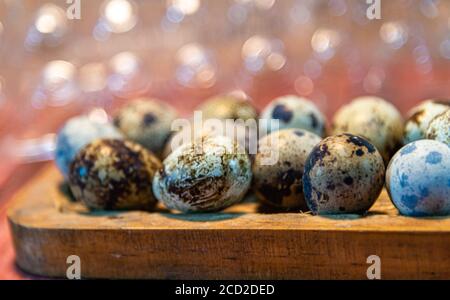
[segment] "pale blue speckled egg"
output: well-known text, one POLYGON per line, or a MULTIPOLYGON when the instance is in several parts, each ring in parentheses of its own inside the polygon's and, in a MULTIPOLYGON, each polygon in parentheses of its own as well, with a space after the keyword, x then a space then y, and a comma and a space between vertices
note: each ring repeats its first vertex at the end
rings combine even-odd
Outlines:
POLYGON ((96 139, 105 138, 119 139, 123 138, 122 134, 114 127, 112 123, 98 119, 92 118, 83 114, 82 116, 77 116, 72 118, 67 121, 57 135, 57 141, 55 155, 55 160, 56 164, 63 175, 67 180, 70 167, 70 165, 78 153, 82 148, 96 139))
POLYGON ((386 176, 386 185, 392 201, 401 214, 409 216, 429 216, 446 215, 450 214, 450 149, 447 145, 437 141, 429 140, 421 140, 411 143, 405 146, 397 152, 389 164, 386 176))

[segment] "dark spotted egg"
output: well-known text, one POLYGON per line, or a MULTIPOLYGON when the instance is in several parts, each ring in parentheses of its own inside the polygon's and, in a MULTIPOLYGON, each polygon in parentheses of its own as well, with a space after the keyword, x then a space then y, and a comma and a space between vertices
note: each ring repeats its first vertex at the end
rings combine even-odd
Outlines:
POLYGON ((446 145, 450 146, 450 108, 443 113, 434 118, 430 123, 427 130, 426 134, 426 138, 439 141, 446 144, 446 145))
POLYGON ((311 211, 315 214, 364 213, 371 207, 378 197, 383 187, 385 173, 385 169, 382 157, 376 148, 364 138, 350 134, 341 134, 328 137, 320 142, 312 151, 307 160, 303 177, 303 187, 306 202, 311 211))
POLYGON ((130 102, 119 111, 114 120, 114 123, 119 130, 128 138, 133 141, 140 144, 157 155, 160 155, 171 132, 172 122, 177 118, 177 113, 175 109, 166 103, 156 99, 139 98, 130 102))
POLYGON ((163 169, 156 174, 153 183, 153 189, 155 196, 169 208, 185 212, 206 212, 220 210, 242 200, 250 186, 252 177, 251 168, 251 163, 244 149, 229 138, 222 136, 211 137, 204 136, 191 143, 183 144, 172 152, 163 162, 163 169))
POLYGON ((391 161, 388 167, 386 177, 386 186, 392 201, 401 214, 409 216, 423 216, 446 215, 450 215, 450 146, 433 140, 420 140, 409 144, 398 151, 391 161))
POLYGON ((255 158, 253 165, 253 188, 258 199, 264 203, 278 207, 287 208, 297 208, 304 211, 308 210, 303 194, 302 177, 306 160, 314 146, 318 144, 322 139, 318 136, 305 130, 299 129, 286 129, 274 132, 262 138, 259 142, 259 151, 255 158))
POLYGON ((130 141, 117 140, 111 139, 100 139, 89 144, 80 151, 71 165, 69 177, 69 182, 71 190, 76 199, 85 203, 89 208, 110 210, 133 209, 150 209, 157 203, 152 191, 152 183, 153 177, 157 170, 162 167, 161 163, 152 153, 141 146, 130 141))
MULTIPOLYGON (((294 128, 307 130, 321 137, 325 135, 326 127, 326 123, 324 115, 319 110, 314 103, 304 98, 293 95, 287 95, 275 99, 270 103, 266 107, 261 114, 261 120, 279 120, 279 129, 285 129, 294 128)), ((270 124, 262 121, 261 125, 265 133, 270 133, 276 130, 272 128, 270 124)))
POLYGON ((430 123, 436 116, 443 113, 450 108, 450 100, 426 100, 410 110, 408 114, 407 120, 405 124, 404 131, 403 144, 405 145, 417 140, 425 139, 427 130, 430 123))
POLYGON ((371 96, 363 96, 355 99, 350 103, 340 108, 334 116, 332 124, 332 134, 349 133, 364 137, 374 144, 379 151, 387 165, 391 157, 398 149, 401 145, 403 130, 403 120, 401 115, 397 109, 390 103, 380 98, 371 96))

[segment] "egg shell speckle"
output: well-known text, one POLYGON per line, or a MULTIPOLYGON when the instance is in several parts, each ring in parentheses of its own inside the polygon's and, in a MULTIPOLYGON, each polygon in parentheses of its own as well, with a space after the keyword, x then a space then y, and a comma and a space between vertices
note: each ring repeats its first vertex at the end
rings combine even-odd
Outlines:
POLYGON ((435 117, 449 109, 450 105, 450 100, 428 100, 421 103, 417 106, 413 108, 408 112, 408 116, 407 120, 405 124, 404 131, 403 144, 405 145, 418 140, 426 138, 426 132, 430 123, 435 117))
POLYGON ((450 215, 450 150, 449 146, 437 141, 429 140, 421 140, 408 144, 398 151, 391 161, 388 167, 386 177, 386 186, 392 201, 401 214, 409 216, 423 216, 446 215, 450 215))
POLYGON ((243 120, 254 119, 258 119, 258 113, 254 105, 250 100, 239 97, 232 95, 220 95, 208 99, 195 110, 202 111, 202 117, 205 119, 219 119, 223 120, 230 119, 236 120, 239 119, 243 120))
POLYGON ((153 177, 157 170, 161 168, 162 164, 152 153, 141 146, 130 141, 117 140, 111 139, 102 139, 95 141, 83 148, 72 163, 70 171, 69 182, 71 190, 76 199, 82 201, 90 208, 110 210, 117 209, 150 209, 156 204, 156 200, 152 192, 152 183, 153 177))
POLYGON ((163 149, 165 144, 171 133, 172 122, 177 118, 177 113, 175 109, 166 103, 157 99, 139 98, 132 101, 120 109, 114 120, 114 123, 126 137, 135 142, 140 144, 157 155, 160 155, 163 149))
MULTIPOLYGON (((321 137, 325 135, 326 127, 326 120, 324 116, 316 106, 314 103, 307 99, 292 95, 287 95, 275 99, 267 105, 261 114, 261 119, 269 120, 274 119, 279 120, 279 129, 287 129, 294 128, 307 130, 321 137)), ((270 133, 275 130, 268 124, 263 126, 265 132, 270 133)))
POLYGON ((253 165, 253 186, 255 193, 260 201, 277 207, 290 208, 297 208, 307 212, 308 208, 304 199, 303 190, 302 178, 306 161, 312 149, 321 141, 320 137, 310 132, 300 129, 286 129, 274 132, 262 138, 259 142, 260 151, 256 156, 253 165), (273 155, 278 156, 275 164, 268 164, 264 159, 273 155))
POLYGON ((65 178, 67 179, 68 177, 70 166, 78 152, 85 146, 96 139, 103 138, 110 138, 119 139, 123 137, 121 133, 109 122, 101 122, 84 115, 74 117, 68 120, 58 133, 57 137, 55 155, 55 161, 59 169, 65 178))
POLYGON ((442 142, 449 146, 450 146, 450 109, 447 109, 447 111, 437 116, 431 121, 426 134, 426 138, 442 142))
POLYGON ((184 144, 171 153, 163 162, 164 168, 154 176, 153 190, 157 198, 169 208, 185 212, 207 212, 220 210, 242 200, 250 185, 252 176, 251 169, 251 163, 244 149, 227 137, 219 136, 215 137, 201 137, 193 143, 184 144))
POLYGON ((256 121, 251 123, 247 121, 238 122, 236 121, 232 124, 227 124, 228 121, 222 120, 214 120, 220 123, 219 125, 215 122, 208 125, 208 120, 204 120, 202 128, 196 128, 192 121, 189 127, 188 126, 172 134, 165 146, 162 156, 165 159, 173 150, 186 143, 193 142, 200 137, 205 136, 226 136, 237 142, 240 145, 252 156, 257 152, 258 125, 256 121), (200 132, 196 132, 197 129, 200 132))
POLYGON ((333 135, 344 133, 349 133, 361 136, 373 143, 382 156, 386 165, 401 145, 403 133, 403 119, 400 113, 393 105, 381 98, 371 96, 357 97, 350 103, 340 108, 334 116, 331 131, 333 135))
POLYGON ((361 137, 349 134, 343 134, 325 138, 313 149, 307 160, 303 177, 303 184, 305 199, 308 206, 314 214, 364 213, 371 207, 378 197, 383 187, 385 171, 383 160, 376 148, 369 142, 361 137))

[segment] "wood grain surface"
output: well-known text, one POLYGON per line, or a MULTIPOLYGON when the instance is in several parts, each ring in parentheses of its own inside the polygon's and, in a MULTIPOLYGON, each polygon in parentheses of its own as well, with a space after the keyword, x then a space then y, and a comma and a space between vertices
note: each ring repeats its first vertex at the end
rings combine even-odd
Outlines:
POLYGON ((70 255, 78 255, 81 260, 82 278, 146 278, 169 279, 366 279, 367 256, 378 255, 381 260, 382 279, 450 279, 450 218, 412 218, 399 216, 384 191, 367 216, 347 215, 322 217, 298 212, 271 212, 249 199, 220 213, 198 214, 177 214, 160 208, 155 212, 90 212, 80 204, 72 202, 57 170, 51 165, 26 186, 16 196, 8 214, 18 265, 23 269, 33 274, 55 277, 64 277, 67 269, 66 258, 70 255))

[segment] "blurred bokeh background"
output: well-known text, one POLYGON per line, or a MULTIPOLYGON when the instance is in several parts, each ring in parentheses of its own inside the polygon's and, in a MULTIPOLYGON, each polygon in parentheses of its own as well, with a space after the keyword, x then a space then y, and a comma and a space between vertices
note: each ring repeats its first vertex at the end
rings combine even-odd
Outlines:
POLYGON ((339 106, 361 94, 373 94, 381 96, 392 102, 403 112, 424 98, 450 96, 450 0, 409 0, 381 1, 381 20, 369 20, 366 15, 369 5, 366 0, 106 0, 74 1, 0 0, 0 154, 1 168, 0 183, 6 179, 17 164, 48 159, 51 152, 53 133, 70 116, 99 106, 108 112, 129 99, 141 95, 158 97, 176 106, 182 114, 187 114, 200 102, 214 94, 240 90, 249 95, 260 108, 276 96, 292 93, 311 98, 329 118, 339 106), (79 3, 79 19, 68 19, 67 9, 79 3))

